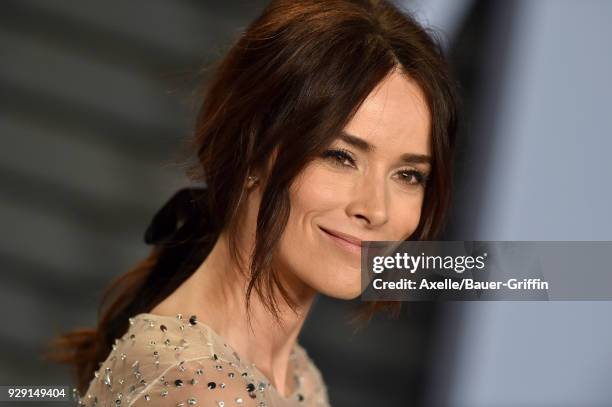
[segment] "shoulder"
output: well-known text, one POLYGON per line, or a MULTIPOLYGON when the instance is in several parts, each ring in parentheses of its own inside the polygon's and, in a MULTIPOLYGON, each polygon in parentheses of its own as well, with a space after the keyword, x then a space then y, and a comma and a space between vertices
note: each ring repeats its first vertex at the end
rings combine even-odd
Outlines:
POLYGON ((194 405, 208 404, 223 405, 227 401, 244 405, 255 405, 263 400, 263 396, 255 392, 256 382, 251 371, 241 364, 240 360, 214 332, 205 325, 189 318, 177 317, 164 317, 142 313, 132 321, 134 330, 142 336, 137 349, 147 351, 139 354, 140 359, 146 363, 144 370, 141 362, 141 371, 148 371, 148 384, 137 395, 132 405, 136 406, 156 399, 164 405, 194 405))
POLYGON ((255 384, 246 372, 241 372, 237 366, 229 361, 207 357, 179 362, 169 367, 155 380, 142 390, 136 398, 129 405, 135 407, 157 405, 185 406, 194 405, 228 406, 232 405, 257 406, 265 405, 264 395, 258 391, 255 384))
POLYGON ((307 397, 314 401, 315 405, 328 406, 329 404, 329 400, 327 388, 323 375, 316 364, 305 349, 298 343, 296 343, 296 356, 300 367, 302 386, 307 397))
POLYGON ((204 402, 221 401, 225 398, 231 398, 233 402, 245 405, 258 405, 263 396, 253 391, 255 387, 255 382, 250 371, 245 369, 209 329, 204 324, 191 324, 188 319, 140 314, 130 320, 129 328, 124 335, 116 340, 110 353, 92 379, 84 399, 85 403, 109 404, 127 406, 136 406, 146 402, 148 406, 161 405, 200 405, 204 402), (149 403, 155 400, 160 404, 149 403))

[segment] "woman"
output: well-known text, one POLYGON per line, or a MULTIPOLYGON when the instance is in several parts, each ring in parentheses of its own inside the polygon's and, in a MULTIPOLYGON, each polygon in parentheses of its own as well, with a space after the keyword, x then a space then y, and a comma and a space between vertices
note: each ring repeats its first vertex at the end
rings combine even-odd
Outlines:
MULTIPOLYGON (((198 114, 193 142, 198 164, 190 176, 206 183, 206 188, 181 190, 157 215, 146 236, 155 245, 149 257, 112 285, 107 291, 97 329, 69 332, 56 344, 69 352, 57 358, 76 366, 80 402, 84 405, 255 405, 259 406, 330 405, 323 377, 296 339, 317 293, 337 298, 354 300, 360 293, 360 241, 432 240, 440 231, 450 202, 451 163, 456 123, 456 97, 439 44, 413 19, 384 0, 289 0, 272 2, 248 28, 217 67, 198 114)), ((363 319, 384 308, 397 311, 397 303, 370 303, 359 312, 363 319)))

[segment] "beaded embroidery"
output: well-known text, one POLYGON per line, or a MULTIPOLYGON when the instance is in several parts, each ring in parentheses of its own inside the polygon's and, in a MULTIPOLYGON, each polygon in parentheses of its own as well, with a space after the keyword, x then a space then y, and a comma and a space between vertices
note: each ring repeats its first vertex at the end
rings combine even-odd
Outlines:
POLYGON ((78 405, 83 407, 122 406, 196 406, 200 405, 276 407, 303 406, 314 406, 329 407, 327 391, 319 371, 298 343, 291 353, 290 360, 294 367, 294 378, 293 392, 288 398, 280 394, 267 380, 254 364, 245 363, 239 356, 219 335, 192 315, 186 321, 180 313, 173 317, 143 313, 129 319, 129 330, 120 338, 116 339, 108 356, 95 373, 84 397, 75 392, 78 405))

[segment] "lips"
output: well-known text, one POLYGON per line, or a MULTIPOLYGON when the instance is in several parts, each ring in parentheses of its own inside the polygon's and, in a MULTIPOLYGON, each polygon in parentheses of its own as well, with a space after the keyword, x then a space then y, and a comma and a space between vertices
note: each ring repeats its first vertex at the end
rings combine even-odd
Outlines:
POLYGON ((324 228, 320 226, 319 226, 324 232, 332 236, 342 240, 347 243, 359 247, 357 248, 361 248, 361 244, 362 240, 351 235, 346 234, 333 230, 324 228))

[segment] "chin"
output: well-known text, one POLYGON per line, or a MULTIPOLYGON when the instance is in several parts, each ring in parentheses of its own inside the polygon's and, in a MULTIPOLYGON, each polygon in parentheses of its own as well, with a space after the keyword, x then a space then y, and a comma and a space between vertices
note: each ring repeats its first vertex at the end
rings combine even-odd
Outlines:
POLYGON ((342 285, 336 286, 328 284, 327 283, 325 287, 319 287, 319 293, 324 294, 324 295, 335 299, 346 300, 352 300, 359 297, 362 293, 360 283, 356 286, 352 286, 342 285))
POLYGON ((341 293, 342 295, 335 296, 334 298, 342 300, 353 300, 357 298, 361 295, 361 290, 357 291, 359 292, 345 293, 341 293))

